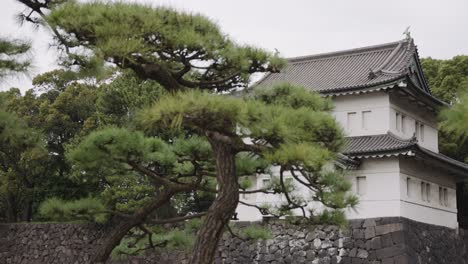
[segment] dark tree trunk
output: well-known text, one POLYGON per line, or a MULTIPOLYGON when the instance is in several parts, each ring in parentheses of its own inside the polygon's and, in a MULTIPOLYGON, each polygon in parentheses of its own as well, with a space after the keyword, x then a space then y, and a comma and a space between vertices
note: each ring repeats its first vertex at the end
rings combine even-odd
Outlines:
POLYGON ((6 221, 10 223, 18 222, 17 221, 17 203, 14 195, 9 192, 8 191, 7 198, 7 208, 6 221))
POLYGON ((106 236, 104 243, 96 249, 91 263, 105 263, 109 257, 115 247, 119 245, 124 236, 134 227, 139 225, 143 223, 148 215, 165 204, 169 202, 174 192, 169 191, 165 191, 160 194, 157 199, 147 206, 140 209, 133 214, 131 218, 124 219, 119 223, 113 227, 112 231, 108 234, 106 236))
POLYGON ((208 264, 213 263, 214 258, 219 241, 225 227, 234 213, 238 204, 239 198, 239 186, 235 169, 235 153, 230 145, 210 138, 210 142, 214 151, 216 162, 216 169, 218 189, 218 193, 213 203, 209 208, 204 221, 198 235, 191 255, 190 264, 208 264))
POLYGON ((22 221, 29 222, 33 221, 32 220, 33 208, 33 199, 29 197, 26 200, 24 208, 23 207, 22 221))

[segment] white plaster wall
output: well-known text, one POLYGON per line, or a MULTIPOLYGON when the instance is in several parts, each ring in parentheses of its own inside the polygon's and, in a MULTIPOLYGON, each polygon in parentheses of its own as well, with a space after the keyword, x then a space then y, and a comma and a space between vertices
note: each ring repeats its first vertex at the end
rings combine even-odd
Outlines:
POLYGON ((400 163, 400 172, 401 212, 402 216, 418 221, 426 223, 445 226, 453 228, 458 227, 457 216, 456 193, 456 181, 454 177, 446 174, 442 171, 416 160, 408 158, 401 158, 400 163), (431 188, 429 201, 423 200, 421 192, 421 182, 429 183, 431 188), (440 203, 439 196, 439 187, 447 188, 448 194, 448 206, 440 203), (408 195, 407 184, 408 177, 410 180, 410 195, 408 195))
POLYGON ((390 131, 395 134, 403 138, 411 138, 415 132, 415 120, 424 125, 424 139, 418 139, 418 142, 421 146, 438 153, 438 134, 436 114, 421 106, 414 102, 410 103, 405 99, 391 94, 390 99, 390 131), (397 112, 406 116, 405 131, 399 130, 397 129, 396 114, 397 112))
POLYGON ((365 175, 367 186, 365 195, 358 195, 360 201, 355 210, 351 209, 347 211, 347 217, 351 219, 356 218, 366 218, 377 217, 396 216, 400 215, 400 191, 399 174, 399 163, 397 158, 378 158, 374 159, 365 159, 358 170, 352 172, 348 177, 348 179, 353 185, 352 189, 354 193, 357 193, 357 182, 356 177, 361 177, 365 175))
MULTIPOLYGON (((445 173, 411 157, 404 158, 388 157, 384 158, 363 159, 359 169, 350 172, 347 178, 352 184, 352 192, 356 194, 360 200, 356 208, 347 210, 346 214, 349 219, 381 217, 400 216, 426 223, 454 228, 458 227, 456 203, 456 181, 452 176, 444 174, 445 173), (430 184, 431 191, 429 201, 423 201, 421 194, 421 181, 430 184), (357 194, 357 177, 366 177, 366 193, 362 195, 357 194), (440 204, 439 197, 439 186, 448 189, 448 205, 440 204), (411 188, 411 198, 407 192, 407 181, 408 177, 412 183, 411 188)), ((259 206, 266 204, 273 205, 278 205, 286 201, 282 195, 258 194, 241 195, 241 200, 259 206)), ((256 221, 261 220, 262 216, 256 208, 239 205, 237 211, 239 219, 245 221, 256 221)), ((257 189, 262 188, 263 179, 269 179, 270 175, 262 174, 251 178, 254 184, 250 189, 257 189)), ((305 198, 310 197, 311 191, 296 182, 297 194, 301 194, 305 198)), ((323 208, 319 203, 311 203, 309 207, 319 210, 323 208)), ((278 175, 277 167, 272 169, 273 175, 278 175)), ((301 214, 297 210, 295 214, 301 214)), ((286 179, 290 176, 286 174, 286 179)))
MULTIPOLYGON (((272 206, 270 207, 278 206, 287 201, 283 195, 277 194, 253 193, 255 194, 241 194, 240 201, 255 205, 261 207, 265 205, 272 206)), ((240 203, 236 211, 239 220, 246 221, 258 221, 262 219, 262 215, 257 208, 252 207, 241 204, 240 203)), ((257 176, 253 176, 249 177, 253 184, 249 190, 257 190, 265 187, 264 180, 272 180, 272 176, 275 177, 279 177, 279 167, 272 167, 270 174, 257 174, 257 176)), ((298 196, 300 196, 306 199, 311 196, 310 190, 306 187, 299 183, 293 180, 293 184, 295 185, 295 191, 291 194, 298 196)), ((284 177, 285 181, 293 178, 289 172, 285 172, 284 177)), ((319 208, 311 203, 310 207, 319 208)), ((293 213, 300 213, 299 210, 293 213)))
POLYGON ((340 123, 344 130, 347 136, 360 136, 365 135, 386 134, 389 129, 389 114, 390 106, 388 93, 380 92, 374 92, 372 93, 357 95, 347 95, 335 97, 333 99, 335 106, 333 113, 338 123, 340 123), (371 111, 368 130, 362 127, 362 111, 371 111), (348 127, 347 121, 349 112, 356 112, 357 123, 352 125, 354 127, 348 127))

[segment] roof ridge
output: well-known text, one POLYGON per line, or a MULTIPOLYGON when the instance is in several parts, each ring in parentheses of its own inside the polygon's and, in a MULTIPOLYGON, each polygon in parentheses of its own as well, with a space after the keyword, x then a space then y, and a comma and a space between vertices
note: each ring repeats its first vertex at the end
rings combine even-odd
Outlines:
POLYGON ((319 59, 333 57, 342 57, 340 56, 359 54, 373 51, 385 48, 392 48, 394 46, 407 41, 408 40, 400 40, 398 41, 381 44, 362 47, 350 49, 334 51, 330 52, 320 53, 311 55, 292 57, 285 59, 290 63, 302 62, 315 59, 319 59))

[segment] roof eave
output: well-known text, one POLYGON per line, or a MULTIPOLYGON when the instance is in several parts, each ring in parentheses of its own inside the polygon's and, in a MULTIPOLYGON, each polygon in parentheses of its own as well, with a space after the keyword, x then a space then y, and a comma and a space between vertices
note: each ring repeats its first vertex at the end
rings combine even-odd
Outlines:
POLYGON ((386 150, 369 152, 351 153, 342 153, 352 159, 380 158, 391 157, 395 157, 402 156, 415 158, 422 161, 431 161, 431 165, 439 168, 443 168, 459 178, 464 180, 468 179, 468 164, 452 159, 442 154, 433 152, 416 144, 403 148, 391 150, 386 150))
POLYGON ((415 84, 409 76, 406 76, 406 80, 405 80, 409 85, 403 89, 404 91, 408 92, 415 97, 434 107, 438 108, 443 107, 449 106, 448 104, 423 90, 416 84, 415 84))
POLYGON ((442 154, 433 152, 429 150, 418 145, 416 145, 415 148, 416 157, 424 161, 431 160, 431 165, 433 166, 440 167, 444 168, 452 173, 457 176, 464 179, 468 179, 468 164, 455 160, 449 157, 442 154))
POLYGON ((337 96, 354 94, 358 94, 374 92, 382 91, 390 89, 401 86, 403 81, 405 80, 405 75, 396 77, 381 83, 375 83, 370 85, 356 86, 338 88, 327 90, 317 91, 321 94, 325 96, 337 96))

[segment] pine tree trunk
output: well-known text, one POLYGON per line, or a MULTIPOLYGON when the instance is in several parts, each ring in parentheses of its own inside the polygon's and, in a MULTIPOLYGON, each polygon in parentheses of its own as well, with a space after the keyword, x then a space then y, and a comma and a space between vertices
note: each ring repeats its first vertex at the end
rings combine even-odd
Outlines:
POLYGON ((219 240, 224 230, 225 226, 235 212, 239 199, 239 186, 235 169, 235 154, 231 146, 223 142, 218 142, 210 140, 216 159, 216 168, 218 189, 218 193, 213 203, 210 207, 201 228, 199 232, 191 255, 190 264, 209 264, 213 263, 216 250, 218 246, 219 240))
POLYGON ((169 202, 174 192, 166 191, 160 194, 157 199, 147 206, 142 208, 135 212, 131 218, 125 219, 114 227, 110 233, 106 235, 104 243, 95 250, 95 253, 90 263, 105 263, 109 257, 115 247, 119 245, 121 241, 124 237, 132 228, 141 224, 145 221, 146 217, 160 207, 169 202))

